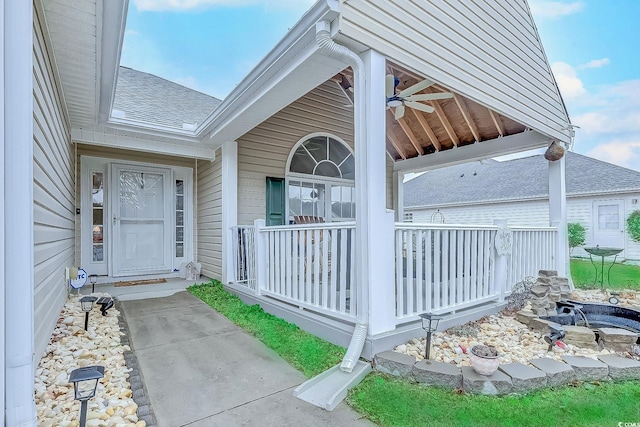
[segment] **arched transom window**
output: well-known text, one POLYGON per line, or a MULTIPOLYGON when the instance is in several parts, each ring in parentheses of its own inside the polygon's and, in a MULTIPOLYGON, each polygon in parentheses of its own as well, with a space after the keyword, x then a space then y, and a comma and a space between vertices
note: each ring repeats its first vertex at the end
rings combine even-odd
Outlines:
POLYGON ((296 146, 291 156, 287 173, 288 187, 288 209, 290 222, 298 222, 302 216, 314 222, 324 221, 328 222, 350 220, 355 219, 355 163, 353 153, 347 145, 329 136, 314 136, 304 141, 296 146))

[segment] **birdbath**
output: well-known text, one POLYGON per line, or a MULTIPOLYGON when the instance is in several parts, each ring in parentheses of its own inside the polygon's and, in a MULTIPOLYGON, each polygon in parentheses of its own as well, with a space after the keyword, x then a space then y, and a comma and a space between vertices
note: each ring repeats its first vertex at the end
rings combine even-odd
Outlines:
POLYGON ((594 247, 585 247, 583 248, 590 256, 591 263, 593 264, 595 271, 595 280, 594 284, 598 284, 598 278, 600 278, 600 284, 602 289, 604 288, 603 284, 604 274, 604 262, 606 257, 614 256, 614 259, 608 269, 607 275, 608 281, 608 285, 610 285, 610 271, 617 259, 618 254, 625 249, 620 248, 604 247, 599 247, 599 244, 594 247), (600 275, 598 273, 598 268, 592 257, 593 256, 597 256, 601 257, 600 275))

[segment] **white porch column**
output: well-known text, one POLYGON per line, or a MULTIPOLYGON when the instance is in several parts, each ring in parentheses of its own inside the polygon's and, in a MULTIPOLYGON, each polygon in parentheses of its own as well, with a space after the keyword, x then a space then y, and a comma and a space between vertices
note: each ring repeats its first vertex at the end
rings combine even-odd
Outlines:
POLYGON ((238 150, 236 141, 229 141, 222 144, 222 239, 223 243, 222 254, 222 280, 224 284, 228 284, 234 279, 233 275, 234 267, 233 237, 230 228, 238 225, 237 212, 238 182, 238 150))
POLYGON ((369 334, 373 335, 395 329, 394 232, 394 213, 386 210, 386 176, 385 87, 385 58, 374 50, 369 50, 360 55, 364 63, 367 92, 364 106, 366 117, 367 139, 364 144, 356 144, 355 150, 356 170, 356 228, 357 248, 356 253, 357 279, 362 285, 362 289, 367 288, 369 293, 369 334))
POLYGON ((36 414, 34 396, 34 296, 33 175, 33 68, 32 59, 33 3, 29 1, 11 1, 2 1, 3 12, 4 81, 3 186, 4 269, 3 281, 4 297, 5 346, 4 381, 4 403, 3 424, 10 426, 36 426, 36 414))
POLYGON ((549 215, 550 225, 558 227, 558 237, 556 249, 556 266, 559 276, 568 278, 571 284, 569 261, 569 254, 567 224, 566 211, 566 192, 565 163, 566 155, 559 160, 549 162, 548 170, 549 186, 549 215))

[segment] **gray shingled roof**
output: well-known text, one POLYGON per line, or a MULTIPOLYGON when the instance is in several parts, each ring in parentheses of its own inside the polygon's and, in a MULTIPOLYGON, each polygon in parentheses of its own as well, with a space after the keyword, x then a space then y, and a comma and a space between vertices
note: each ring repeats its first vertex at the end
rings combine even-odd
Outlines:
MULTIPOLYGON (((426 207, 456 204, 548 197, 548 163, 541 154, 524 158, 500 162, 489 160, 469 163, 431 171, 404 183, 404 207, 426 207)), ((596 194, 611 192, 631 192, 640 191, 640 172, 631 170, 571 152, 566 152, 566 177, 567 195, 596 194)))
POLYGON ((133 121, 144 122, 155 125, 160 125, 182 130, 184 124, 201 124, 221 101, 213 97, 172 82, 154 75, 120 66, 118 75, 113 110, 118 110, 125 113, 124 119, 133 121))

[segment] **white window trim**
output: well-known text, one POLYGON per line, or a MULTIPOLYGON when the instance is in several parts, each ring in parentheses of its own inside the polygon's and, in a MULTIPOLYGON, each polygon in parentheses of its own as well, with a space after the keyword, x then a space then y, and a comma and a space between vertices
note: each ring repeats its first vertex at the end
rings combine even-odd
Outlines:
MULTIPOLYGON (((355 187, 355 180, 317 175, 313 175, 294 172, 290 172, 291 162, 295 153, 302 144, 311 138, 320 137, 333 139, 344 145, 349 151, 352 157, 355 159, 355 155, 354 151, 350 145, 346 143, 343 139, 333 134, 324 132, 315 132, 307 135, 299 140, 291 149, 286 163, 285 176, 285 188, 286 194, 285 203, 286 217, 288 221, 290 217, 289 196, 289 191, 290 181, 301 181, 313 184, 321 184, 329 187, 326 192, 325 201, 325 219, 330 222, 333 221, 331 206, 331 187, 335 185, 355 187)), ((351 221, 354 219, 346 219, 338 218, 334 222, 345 221, 351 221)))

